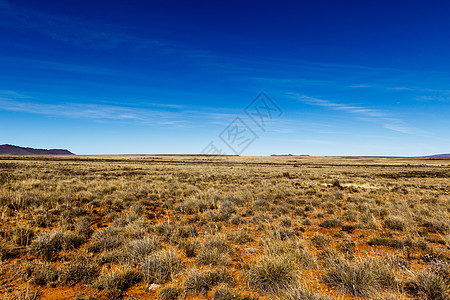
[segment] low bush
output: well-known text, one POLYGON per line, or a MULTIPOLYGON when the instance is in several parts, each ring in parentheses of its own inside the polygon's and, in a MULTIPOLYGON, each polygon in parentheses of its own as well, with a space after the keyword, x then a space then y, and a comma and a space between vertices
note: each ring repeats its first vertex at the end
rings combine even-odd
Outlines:
POLYGON ((412 281, 408 282, 408 289, 413 295, 417 295, 421 298, 429 300, 446 300, 448 295, 448 291, 449 287, 442 276, 433 272, 423 271, 423 272, 416 274, 412 281))
POLYGON ((184 287, 187 292, 199 293, 205 296, 208 291, 215 286, 221 283, 226 284, 233 284, 234 282, 233 276, 224 269, 211 271, 211 270, 204 271, 192 270, 191 271, 186 279, 184 283, 184 287))
POLYGON ((124 238, 114 227, 110 227, 105 229, 99 230, 94 233, 91 242, 87 246, 88 251, 96 253, 102 252, 106 250, 109 250, 120 247, 124 242, 124 238))
POLYGON ((61 273, 61 283, 72 285, 81 282, 86 284, 89 283, 99 275, 100 271, 99 266, 93 263, 83 256, 80 256, 75 259, 75 261, 71 262, 66 266, 61 273))
POLYGON ((209 208, 208 207, 208 206, 203 200, 199 199, 187 199, 175 207, 175 212, 186 214, 193 214, 202 212, 209 208))
POLYGON ((118 271, 110 273, 105 273, 101 275, 93 282, 92 286, 100 290, 113 291, 124 291, 133 285, 140 282, 142 279, 142 273, 132 269, 126 269, 124 270, 118 271))
POLYGON ((39 263, 32 266, 29 266, 27 271, 30 278, 30 283, 43 286, 41 285, 55 286, 58 281, 60 276, 60 272, 54 268, 51 264, 47 263, 39 263))
POLYGON ((164 287, 160 289, 158 293, 158 297, 162 300, 176 300, 181 294, 181 292, 179 288, 173 287, 164 287))
POLYGON ((364 259, 350 262, 345 259, 337 257, 332 257, 327 264, 327 269, 324 277, 324 281, 329 284, 340 289, 344 292, 351 294, 354 296, 360 296, 364 297, 381 288, 386 288, 395 284, 394 268, 384 260, 364 259))
POLYGON ((336 228, 342 226, 342 221, 339 219, 326 219, 328 220, 324 220, 320 225, 321 227, 328 228, 336 228))
POLYGON ((283 300, 326 300, 330 299, 329 297, 315 292, 313 291, 309 288, 303 285, 297 285, 292 287, 286 292, 281 295, 280 299, 283 300))
POLYGON ((27 228, 15 228, 10 232, 9 237, 11 241, 20 246, 27 246, 32 243, 31 242, 33 238, 34 234, 34 230, 27 228))
POLYGON ((247 282, 251 288, 264 292, 275 293, 288 288, 296 281, 296 269, 295 267, 287 256, 278 256, 266 255, 254 264, 250 265, 246 273, 247 282))
POLYGON ((406 226, 405 220, 398 217, 389 217, 385 219, 384 222, 383 226, 386 228, 394 230, 403 231, 405 230, 406 226))
POLYGON ((131 241, 125 245, 125 248, 123 252, 123 260, 128 263, 135 264, 139 263, 145 260, 145 258, 156 251, 160 250, 162 247, 162 245, 158 238, 147 238, 145 239, 140 239, 131 241))
POLYGON ((144 280, 148 283, 159 283, 157 284, 165 283, 171 280, 173 276, 177 274, 184 268, 184 264, 181 259, 174 251, 170 250, 163 250, 149 256, 142 262, 141 266, 141 270, 144 276, 144 280))

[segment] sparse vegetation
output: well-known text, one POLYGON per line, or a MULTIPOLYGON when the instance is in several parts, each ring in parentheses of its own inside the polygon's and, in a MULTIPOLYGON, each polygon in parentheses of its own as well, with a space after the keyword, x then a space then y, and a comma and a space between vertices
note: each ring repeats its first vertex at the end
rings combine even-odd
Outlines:
POLYGON ((188 299, 203 297, 209 299, 278 299, 282 300, 350 298, 399 299, 420 297, 426 299, 448 299, 450 281, 450 204, 449 161, 444 159, 362 158, 325 158, 269 158, 192 156, 26 157, 2 156, 0 160, 0 251, 2 282, 0 292, 7 299, 47 299, 55 289, 65 290, 76 299, 137 299, 141 298, 188 299))

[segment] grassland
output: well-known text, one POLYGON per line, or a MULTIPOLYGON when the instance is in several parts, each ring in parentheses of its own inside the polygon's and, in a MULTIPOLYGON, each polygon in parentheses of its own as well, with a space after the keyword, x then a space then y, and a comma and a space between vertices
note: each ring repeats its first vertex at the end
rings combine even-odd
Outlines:
POLYGON ((4 299, 250 299, 352 299, 361 297, 371 299, 448 299, 450 275, 450 159, 411 158, 333 157, 277 157, 171 156, 77 156, 73 157, 19 156, 1 156, 0 161, 0 293, 4 299))

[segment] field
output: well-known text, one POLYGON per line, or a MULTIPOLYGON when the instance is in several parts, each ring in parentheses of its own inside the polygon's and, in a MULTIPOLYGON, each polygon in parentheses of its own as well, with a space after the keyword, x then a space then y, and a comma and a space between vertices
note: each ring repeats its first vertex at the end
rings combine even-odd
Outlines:
POLYGON ((160 156, 0 156, 0 259, 0 293, 4 299, 242 299, 352 299, 356 298, 381 299, 448 299, 450 280, 450 159, 350 157, 278 157, 160 156))

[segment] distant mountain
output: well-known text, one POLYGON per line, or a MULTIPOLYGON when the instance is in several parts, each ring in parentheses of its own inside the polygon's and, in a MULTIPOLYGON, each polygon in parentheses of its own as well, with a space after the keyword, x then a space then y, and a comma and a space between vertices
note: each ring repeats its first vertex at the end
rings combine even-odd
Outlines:
POLYGON ((279 155, 275 154, 270 155, 273 156, 308 156, 310 155, 306 155, 304 154, 300 155, 286 154, 281 154, 279 155))
POLYGON ((4 145, 0 145, 0 155, 74 155, 73 153, 65 149, 37 149, 17 146, 5 144, 4 145))
POLYGON ((424 157, 428 157, 443 158, 450 158, 450 154, 439 154, 435 155, 426 156, 424 157))

